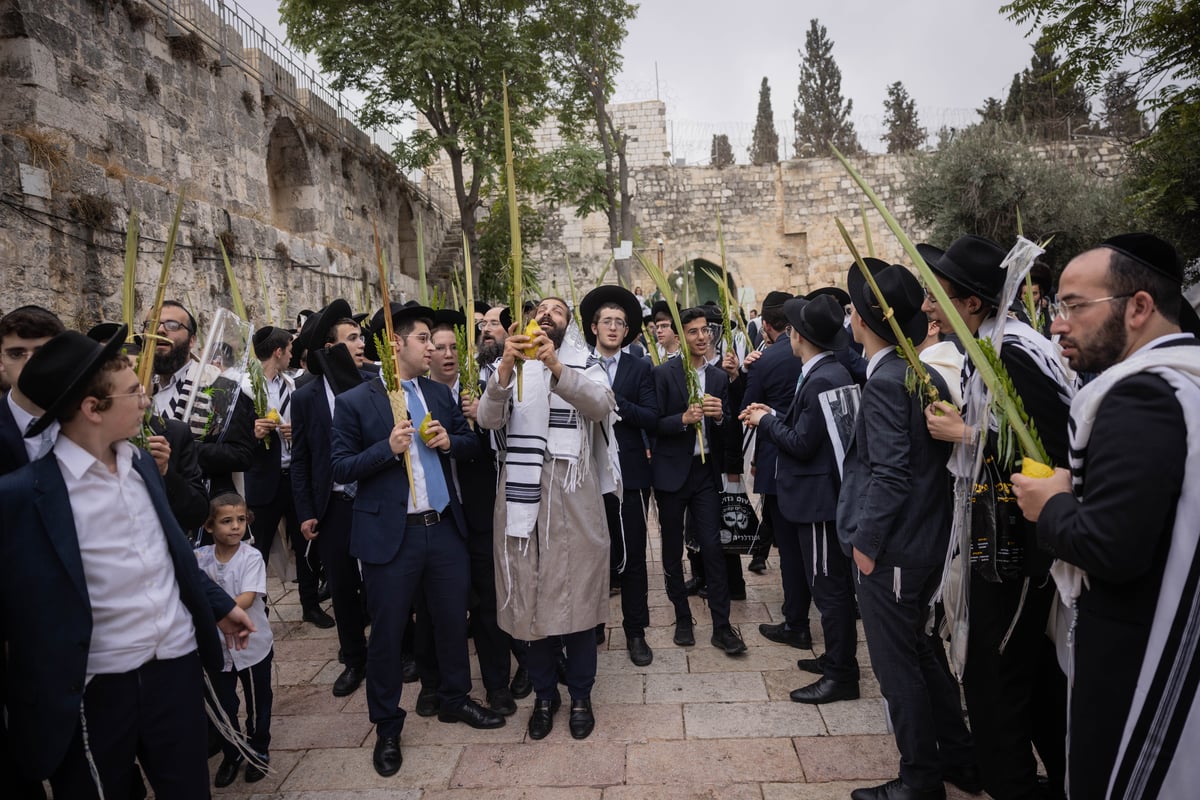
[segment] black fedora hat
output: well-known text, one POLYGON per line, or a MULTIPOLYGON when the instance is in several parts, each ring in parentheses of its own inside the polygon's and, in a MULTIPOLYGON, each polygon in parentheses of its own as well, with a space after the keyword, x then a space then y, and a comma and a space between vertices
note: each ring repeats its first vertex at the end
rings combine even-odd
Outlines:
MULTIPOLYGON (((101 343, 108 343, 124 325, 121 323, 109 322, 100 322, 86 332, 88 338, 101 343)), ((143 340, 142 334, 135 334, 131 337, 126 336, 126 341, 122 342, 122 352, 126 355, 138 355, 142 352, 143 340)))
POLYGON ((783 307, 783 311, 793 329, 802 337, 823 350, 842 350, 848 345, 848 335, 844 327, 844 309, 831 294, 822 294, 811 300, 804 298, 795 298, 786 302, 783 307))
MULTIPOLYGON (((392 301, 390 307, 393 326, 411 319, 424 319, 427 323, 432 324, 435 312, 430 308, 421 306, 415 301, 409 301, 402 304, 392 301)), ((367 329, 367 334, 365 346, 365 357, 371 361, 378 361, 380 357, 375 341, 377 337, 384 337, 386 330, 385 312, 382 306, 372 317, 367 329)))
POLYGON ((946 251, 930 261, 935 255, 936 248, 926 245, 924 252, 918 246, 918 251, 933 271, 957 287, 961 287, 990 305, 998 306, 1007 274, 1001 267, 1007 253, 1002 247, 989 239, 975 235, 964 235, 955 240, 946 251))
POLYGON ((770 308, 782 306, 788 300, 793 299, 793 295, 783 291, 773 290, 766 295, 762 303, 761 307, 764 311, 770 308))
POLYGON ((306 320, 297 339, 304 349, 310 350, 322 348, 329 332, 337 321, 341 319, 353 319, 353 312, 349 304, 346 300, 339 298, 332 301, 322 309, 310 315, 306 320))
POLYGON ((651 305, 651 316, 655 319, 661 314, 666 315, 670 320, 671 316, 670 306, 666 300, 658 300, 651 305))
MULTIPOLYGON (((874 277, 903 334, 915 343, 924 341, 928 333, 928 318, 921 308, 924 301, 924 293, 918 280, 905 268, 899 265, 892 265, 878 259, 868 257, 862 259, 874 277)), ((848 289, 854 308, 872 331, 891 344, 898 344, 897 338, 883 315, 882 308, 856 261, 850 268, 847 279, 848 289)))
POLYGON ((432 322, 433 326, 442 325, 448 325, 452 327, 464 327, 467 325, 465 312, 455 309, 438 309, 433 311, 432 322))
POLYGON ((485 316, 491 307, 488 303, 482 300, 476 299, 474 302, 474 312, 485 316))
POLYGON ((107 342, 103 344, 76 331, 66 331, 54 337, 31 356, 21 373, 18 383, 21 392, 45 412, 32 424, 24 435, 28 438, 39 434, 66 411, 72 404, 82 399, 89 381, 110 357, 119 353, 128 332, 128 327, 122 324, 118 326, 107 342))
POLYGON ((834 286, 827 286, 814 289, 804 296, 804 299, 813 300, 821 296, 831 296, 843 309, 851 304, 851 297, 844 289, 834 286))
POLYGON ((635 340, 640 333, 641 305, 633 293, 619 285, 601 285, 589 291, 580 302, 580 317, 583 322, 583 334, 588 345, 594 347, 598 338, 592 330, 592 322, 599 308, 608 302, 620 306, 624 312, 627 325, 621 346, 626 346, 635 340))

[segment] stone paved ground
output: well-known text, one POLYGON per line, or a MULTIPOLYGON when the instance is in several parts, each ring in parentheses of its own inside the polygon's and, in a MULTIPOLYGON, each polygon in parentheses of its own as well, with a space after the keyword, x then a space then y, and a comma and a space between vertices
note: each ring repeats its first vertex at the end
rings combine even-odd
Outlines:
MULTIPOLYGON (((762 576, 747 572, 747 601, 733 603, 732 616, 750 649, 742 656, 731 658, 709 645, 709 617, 701 599, 692 597, 697 646, 679 649, 671 641, 674 616, 664 591, 656 530, 652 521, 648 641, 656 654, 650 666, 638 669, 627 659, 618 596, 611 599, 612 614, 593 695, 597 726, 588 740, 575 742, 567 730, 565 710, 558 713, 552 734, 540 742, 528 740, 525 732, 534 697, 518 701, 519 710, 501 730, 484 731, 409 714, 402 738, 404 765, 396 777, 380 778, 370 766, 374 733, 367 716, 364 688, 347 698, 334 698, 329 690, 339 671, 335 633, 302 623, 294 587, 271 579, 276 669, 271 775, 252 786, 239 779, 228 789, 214 791, 217 798, 264 800, 465 800, 470 797, 503 800, 687 800, 705 798, 748 800, 819 800, 848 797, 852 787, 880 783, 898 774, 898 755, 885 726, 883 706, 860 636, 859 655, 864 673, 861 699, 817 707, 791 703, 787 693, 812 679, 797 669, 795 659, 814 654, 769 642, 756 629, 760 622, 779 621, 782 594, 776 558, 762 576)), ((411 712, 418 685, 408 684, 401 704, 411 712)), ((475 699, 484 699, 473 658, 475 699)), ((969 797, 948 786, 950 798, 969 797)))

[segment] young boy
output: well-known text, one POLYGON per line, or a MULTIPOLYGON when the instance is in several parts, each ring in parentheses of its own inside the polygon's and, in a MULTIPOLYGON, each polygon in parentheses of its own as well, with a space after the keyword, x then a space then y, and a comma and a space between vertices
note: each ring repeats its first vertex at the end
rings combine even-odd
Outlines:
MULTIPOLYGON (((248 784, 263 779, 268 758, 272 697, 271 680, 273 652, 273 638, 266 611, 266 567, 262 556, 254 546, 243 540, 250 518, 244 498, 234 493, 225 493, 211 500, 209 515, 204 527, 215 543, 195 550, 200 569, 226 591, 254 622, 257 634, 244 651, 227 651, 225 669, 215 687, 223 710, 234 730, 241 732, 238 720, 239 702, 236 693, 236 683, 240 680, 246 701, 246 735, 257 757, 246 768, 245 779, 248 784)), ((213 780, 216 787, 225 787, 234 782, 243 757, 234 744, 226 741, 223 746, 223 759, 213 780)))

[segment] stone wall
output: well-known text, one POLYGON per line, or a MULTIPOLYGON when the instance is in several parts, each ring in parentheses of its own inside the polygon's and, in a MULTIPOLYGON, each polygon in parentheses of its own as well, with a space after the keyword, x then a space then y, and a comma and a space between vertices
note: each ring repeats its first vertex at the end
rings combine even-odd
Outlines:
POLYGON ((177 3, 172 21, 158 2, 75 0, 0 3, 0 193, 1 310, 32 301, 81 324, 119 317, 125 226, 131 210, 142 220, 137 289, 140 315, 152 299, 167 230, 179 191, 187 194, 167 294, 184 300, 201 316, 231 304, 216 237, 229 244, 243 297, 256 320, 287 319, 334 296, 345 296, 356 308, 379 305, 373 229, 376 225, 393 273, 392 292, 413 294, 417 270, 415 216, 423 220, 427 262, 433 263, 451 224, 447 214, 422 197, 366 135, 341 118, 317 90, 258 49, 244 49, 240 31, 222 22, 206 2, 177 3), (266 300, 255 267, 257 256, 267 285, 266 300))

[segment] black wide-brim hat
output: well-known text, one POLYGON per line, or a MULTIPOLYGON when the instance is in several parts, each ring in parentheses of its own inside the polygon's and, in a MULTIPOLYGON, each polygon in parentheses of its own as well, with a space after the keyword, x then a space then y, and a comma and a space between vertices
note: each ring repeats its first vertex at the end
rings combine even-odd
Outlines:
POLYGON ((452 327, 466 327, 467 323, 467 319, 464 312, 456 309, 438 309, 433 311, 432 322, 433 326, 444 325, 448 325, 452 327))
POLYGON ((476 313, 483 315, 487 314, 491 307, 486 301, 475 299, 473 311, 476 313))
POLYGON ((18 382, 19 390, 44 412, 42 416, 35 421, 23 435, 27 438, 38 435, 63 414, 72 404, 80 401, 90 380, 107 360, 120 352, 128 332, 128 326, 120 324, 107 342, 102 344, 77 331, 66 331, 54 337, 32 355, 22 371, 18 382))
POLYGON ((642 307, 636 296, 628 290, 618 285, 602 285, 591 290, 580 302, 580 317, 583 322, 583 335, 588 345, 592 347, 596 346, 597 336, 592 330, 592 322, 599 308, 607 302, 620 306, 624 312, 627 325, 621 346, 627 346, 635 340, 641 332, 639 322, 642 317, 642 307))
MULTIPOLYGON (((915 343, 923 342, 928 334, 928 318, 922 310, 924 295, 919 281, 905 268, 899 265, 892 265, 878 259, 868 257, 862 259, 874 277, 903 334, 915 343)), ((890 325, 884 318, 882 308, 856 262, 851 265, 847 278, 848 290, 855 310, 873 332, 892 345, 898 344, 898 340, 890 325)))
MULTIPOLYGON (((850 295, 844 289, 835 286, 819 287, 805 295, 803 299, 814 300, 822 295, 833 297, 844 309, 852 303, 850 295)), ((845 312, 843 310, 843 318, 845 312)))
MULTIPOLYGON (((425 320, 428 324, 432 324, 435 314, 434 310, 428 307, 418 305, 417 301, 409 301, 403 304, 391 302, 390 307, 393 327, 409 320, 416 319, 425 320)), ((367 337, 365 349, 365 357, 371 361, 379 361, 380 357, 376 343, 376 337, 383 337, 386 331, 385 312, 382 306, 372 317, 367 330, 367 337)))
MULTIPOLYGON (((101 322, 89 329, 86 334, 88 338, 101 343, 106 343, 112 339, 124 324, 113 322, 101 322)), ((143 335, 136 334, 131 337, 127 336, 126 341, 122 342, 122 352, 128 356, 141 355, 143 344, 143 335)))
POLYGON ((841 350, 848 346, 848 335, 844 327, 845 310, 831 294, 822 294, 811 300, 804 298, 795 298, 784 303, 782 310, 792 327, 800 336, 823 350, 841 350))
POLYGON ((319 311, 310 315, 306 320, 297 339, 305 350, 322 349, 329 332, 339 319, 353 319, 353 310, 346 300, 339 298, 332 301, 319 311))
POLYGON ((1000 268, 1008 252, 990 239, 975 235, 964 235, 955 240, 945 252, 935 257, 936 248, 926 245, 923 252, 919 246, 918 251, 933 271, 953 284, 966 290, 992 306, 998 306, 1006 277, 1006 271, 1000 268))

